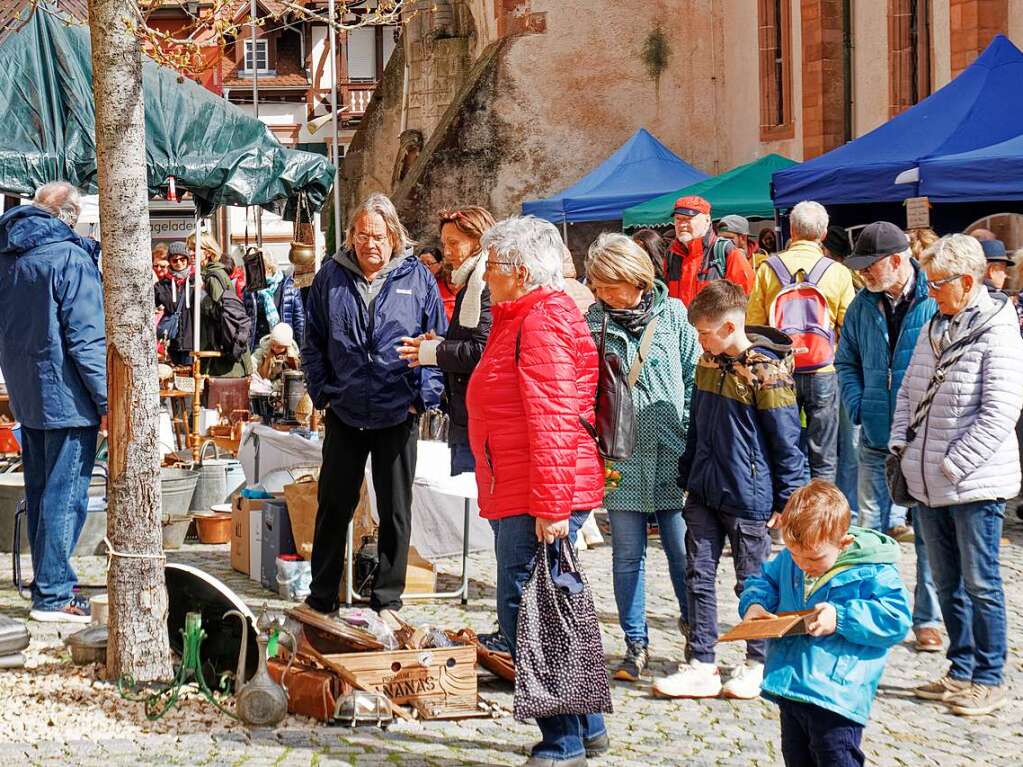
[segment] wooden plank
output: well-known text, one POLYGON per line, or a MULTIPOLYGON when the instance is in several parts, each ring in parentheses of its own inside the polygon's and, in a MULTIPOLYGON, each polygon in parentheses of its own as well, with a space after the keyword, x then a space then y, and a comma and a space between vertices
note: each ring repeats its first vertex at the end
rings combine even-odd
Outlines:
POLYGON ((742 622, 718 638, 718 642, 737 641, 778 638, 806 633, 806 617, 816 614, 814 609, 803 611, 779 613, 776 618, 759 618, 742 622))

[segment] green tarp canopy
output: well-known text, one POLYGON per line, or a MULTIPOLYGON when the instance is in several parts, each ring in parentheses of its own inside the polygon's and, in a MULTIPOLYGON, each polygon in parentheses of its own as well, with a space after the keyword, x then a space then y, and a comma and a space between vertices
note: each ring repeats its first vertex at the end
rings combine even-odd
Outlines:
MULTIPOLYGON (((334 179, 333 165, 322 155, 284 149, 266 125, 176 72, 145 58, 143 69, 148 187, 151 196, 163 195, 172 176, 178 191, 190 191, 203 215, 222 205, 242 206, 259 205, 293 219, 296 207, 311 213, 322 208, 334 179)), ((41 2, 24 26, 6 36, 0 46, 0 191, 25 196, 49 181, 67 180, 88 194, 97 192, 96 148, 90 36, 87 28, 77 25, 52 6, 41 2)))
POLYGON ((696 183, 677 191, 653 198, 643 203, 626 209, 623 214, 623 228, 646 226, 659 226, 671 224, 675 200, 680 196, 697 195, 704 197, 712 205, 712 218, 717 219, 726 215, 736 214, 751 218, 773 218, 774 212, 770 187, 772 174, 776 171, 795 165, 794 161, 777 154, 770 154, 751 162, 738 166, 722 174, 696 183))

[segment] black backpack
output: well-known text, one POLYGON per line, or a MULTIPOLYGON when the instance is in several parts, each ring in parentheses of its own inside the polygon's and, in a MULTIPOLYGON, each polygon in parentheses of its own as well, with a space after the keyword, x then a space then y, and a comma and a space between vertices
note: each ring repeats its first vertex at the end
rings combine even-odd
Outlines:
POLYGON ((210 275, 219 282, 223 289, 220 301, 211 305, 209 315, 212 321, 211 334, 215 351, 220 351, 224 357, 236 361, 242 358, 249 348, 251 321, 242 302, 238 297, 231 281, 221 274, 214 272, 210 275))

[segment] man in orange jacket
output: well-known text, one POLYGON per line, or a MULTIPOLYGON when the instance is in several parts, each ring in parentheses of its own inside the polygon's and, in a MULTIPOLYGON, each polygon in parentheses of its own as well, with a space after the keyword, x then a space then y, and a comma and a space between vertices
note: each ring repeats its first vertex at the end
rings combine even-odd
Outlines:
POLYGON ((751 292, 754 280, 754 275, 751 265, 743 252, 726 239, 718 237, 711 226, 711 205, 700 196, 685 196, 676 200, 674 210, 674 225, 676 237, 666 255, 664 268, 670 296, 681 299, 687 307, 694 297, 710 282, 720 279, 727 279, 739 285, 748 296, 751 292))

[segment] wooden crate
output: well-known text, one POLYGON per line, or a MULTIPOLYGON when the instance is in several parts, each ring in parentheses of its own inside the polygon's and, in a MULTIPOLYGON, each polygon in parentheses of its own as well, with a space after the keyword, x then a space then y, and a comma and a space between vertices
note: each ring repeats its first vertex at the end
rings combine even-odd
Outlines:
POLYGON ((439 648, 335 654, 325 655, 327 659, 344 667, 365 687, 383 694, 399 705, 428 700, 443 703, 477 699, 476 650, 475 646, 457 646, 449 648, 439 648))

